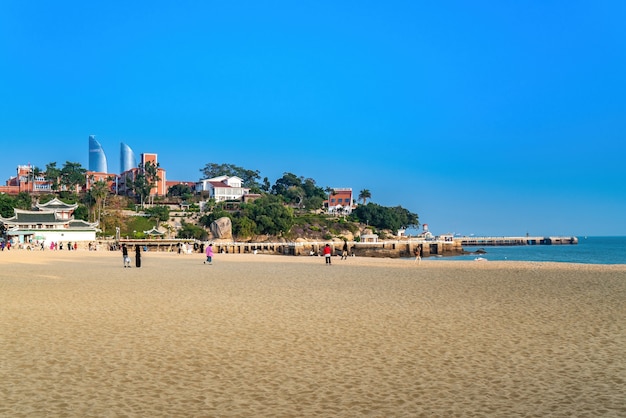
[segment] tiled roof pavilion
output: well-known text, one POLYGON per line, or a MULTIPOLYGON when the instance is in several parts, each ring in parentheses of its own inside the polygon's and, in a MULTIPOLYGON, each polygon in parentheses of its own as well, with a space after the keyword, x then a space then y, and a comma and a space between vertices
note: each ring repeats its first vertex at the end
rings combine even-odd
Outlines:
POLYGON ((36 210, 30 210, 14 209, 14 216, 9 218, 4 218, 0 216, 0 221, 6 228, 6 235, 10 237, 16 237, 21 242, 30 242, 35 237, 43 236, 45 241, 59 241, 63 240, 80 241, 91 240, 95 239, 95 233, 97 229, 97 223, 91 223, 84 221, 74 219, 72 215, 78 204, 67 204, 55 198, 51 201, 44 204, 36 204, 36 210))

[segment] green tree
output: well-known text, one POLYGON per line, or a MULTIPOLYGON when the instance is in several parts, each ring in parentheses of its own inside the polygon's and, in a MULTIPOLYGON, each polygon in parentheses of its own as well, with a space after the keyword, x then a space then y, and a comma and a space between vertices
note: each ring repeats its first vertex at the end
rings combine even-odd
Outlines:
POLYGON ((209 213, 203 216, 199 219, 199 223, 206 227, 210 227, 211 223, 218 219, 222 217, 227 217, 231 218, 231 222, 233 217, 230 213, 223 210, 221 205, 219 205, 209 213))
POLYGON ((8 195, 4 194, 0 194, 0 216, 7 218, 14 216, 14 208, 16 207, 16 203, 14 198, 8 195))
POLYGON ((418 220, 417 214, 413 214, 400 206, 391 208, 382 206, 372 203, 365 205, 360 205, 352 212, 352 218, 377 228, 395 231, 399 229, 418 225, 418 220))
POLYGON ((285 172, 282 177, 276 180, 275 184, 271 187, 272 194, 277 195, 283 196, 288 204, 290 200, 287 200, 286 195, 288 194, 288 190, 295 187, 300 187, 302 182, 299 177, 292 173, 285 172))
POLYGON ((256 228, 256 223, 247 217, 237 216, 232 221, 233 229, 233 233, 236 237, 245 238, 254 236, 256 228))
POLYGON ((74 218, 79 220, 88 221, 89 214, 89 210, 88 209, 85 205, 81 204, 79 204, 79 205, 73 213, 74 218))
POLYGON ((157 163, 155 164, 149 160, 145 165, 139 165, 140 168, 142 168, 146 176, 147 180, 153 188, 160 179, 158 175, 158 170, 161 164, 157 163))
POLYGON ((241 178, 243 187, 260 189, 261 187, 257 182, 260 178, 260 172, 257 170, 251 170, 240 167, 233 164, 225 164, 207 163, 204 168, 200 170, 203 174, 205 178, 212 178, 222 176, 228 176, 230 177, 235 176, 241 178))
POLYGON ((178 238, 194 238, 198 240, 206 240, 208 237, 208 233, 202 228, 190 223, 183 222, 181 228, 178 233, 178 238))
POLYGON ((84 185, 86 180, 86 169, 82 167, 80 163, 66 161, 64 166, 60 172, 60 179, 61 185, 65 186, 68 190, 74 192, 79 185, 84 185))
POLYGON ((32 198, 30 194, 26 192, 19 192, 17 196, 15 197, 14 202, 14 207, 19 209, 28 210, 32 210, 33 206, 32 198))
POLYGON ((277 195, 282 197, 286 203, 297 206, 299 208, 305 207, 308 209, 318 209, 322 207, 326 195, 323 189, 315 184, 314 180, 309 178, 299 177, 292 173, 285 172, 282 177, 277 180, 271 189, 272 194, 277 195))
POLYGON ((312 196, 314 197, 309 197, 305 198, 304 203, 304 205, 305 209, 310 210, 317 210, 323 207, 324 202, 325 198, 317 196, 312 196))
MULTIPOLYGON (((131 186, 131 190, 134 195, 139 198, 139 203, 143 209, 145 198, 149 195, 151 188, 148 182, 144 173, 140 172, 136 174, 135 178, 131 180, 130 184, 131 186)), ((127 178, 127 183, 129 179, 131 178, 127 178)))
POLYGON ((266 195, 250 203, 242 205, 241 215, 248 218, 253 221, 256 225, 255 233, 259 235, 261 234, 274 235, 278 236, 289 231, 294 221, 294 217, 292 209, 284 205, 282 198, 271 195, 266 195))
POLYGON ((419 223, 418 214, 412 213, 406 209, 400 206, 390 208, 396 215, 400 224, 400 228, 419 228, 419 223))
POLYGON ((39 177, 43 174, 43 172, 39 167, 35 166, 32 168, 33 178, 35 179, 39 177))
POLYGON ((367 200, 371 198, 371 194, 369 190, 368 189, 364 189, 359 192, 358 199, 361 200, 363 205, 365 205, 367 200))
POLYGON ((269 181, 268 177, 264 177, 262 185, 260 187, 261 191, 268 192, 271 190, 271 185, 269 181))
MULTIPOLYGON (((93 183, 87 195, 95 202, 95 212, 93 216, 93 219, 100 223, 102 217, 102 213, 104 209, 106 202, 106 198, 109 194, 108 185, 105 181, 100 180, 93 183)), ((104 227, 101 228, 104 229, 104 227)))
POLYGON ((166 222, 169 218, 170 211, 168 207, 163 205, 158 205, 145 210, 145 212, 149 218, 155 220, 157 223, 157 228, 160 224, 160 222, 166 222))
POLYGON ((61 170, 56 166, 57 162, 52 162, 46 165, 45 175, 45 179, 51 183, 51 187, 53 191, 57 191, 59 188, 61 174, 61 170))
POLYGON ((171 186, 168 190, 167 195, 171 197, 181 197, 186 200, 191 199, 193 195, 193 191, 191 187, 187 184, 180 183, 182 184, 178 184, 171 186))
POLYGON ((158 173, 159 163, 155 164, 149 161, 145 165, 141 164, 139 166, 139 171, 134 179, 130 182, 132 191, 138 198, 143 209, 146 198, 150 196, 152 190, 160 179, 158 173))

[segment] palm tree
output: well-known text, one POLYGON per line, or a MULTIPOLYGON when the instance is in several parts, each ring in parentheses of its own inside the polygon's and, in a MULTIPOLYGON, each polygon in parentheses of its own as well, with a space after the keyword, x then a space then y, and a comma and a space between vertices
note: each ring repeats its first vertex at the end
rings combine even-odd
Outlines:
POLYGON ((96 203, 97 217, 98 223, 100 223, 102 215, 106 202, 106 197, 108 194, 108 184, 104 181, 100 180, 93 183, 90 190, 90 193, 96 203))
POLYGON ((366 203, 367 199, 369 199, 371 198, 371 194, 369 190, 368 189, 364 189, 360 191, 358 197, 359 200, 362 200, 364 206, 366 203))

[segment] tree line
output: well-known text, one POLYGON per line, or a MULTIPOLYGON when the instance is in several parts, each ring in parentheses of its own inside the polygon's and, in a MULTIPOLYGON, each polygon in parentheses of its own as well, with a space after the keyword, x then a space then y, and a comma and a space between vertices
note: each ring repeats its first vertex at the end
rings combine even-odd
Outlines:
MULTIPOLYGON (((247 237, 255 235, 267 235, 280 236, 289 232, 299 216, 305 216, 313 212, 324 212, 324 202, 335 192, 329 187, 321 187, 312 179, 286 172, 272 185, 267 177, 261 179, 259 170, 251 170, 231 164, 208 163, 201 171, 205 178, 212 178, 222 176, 236 176, 242 179, 242 185, 253 193, 260 194, 259 198, 248 203, 240 203, 235 210, 227 208, 228 202, 217 204, 213 201, 210 210, 200 218, 200 225, 207 227, 214 221, 222 217, 231 218, 234 236, 247 237)), ((362 203, 349 214, 340 217, 343 221, 366 224, 373 229, 397 231, 398 229, 419 226, 418 215, 400 206, 386 207, 366 201, 372 197, 370 190, 364 189, 359 192, 358 198, 362 203)), ((191 236, 199 232, 190 226, 185 233, 191 236)), ((182 193, 182 185, 175 193, 182 193)))

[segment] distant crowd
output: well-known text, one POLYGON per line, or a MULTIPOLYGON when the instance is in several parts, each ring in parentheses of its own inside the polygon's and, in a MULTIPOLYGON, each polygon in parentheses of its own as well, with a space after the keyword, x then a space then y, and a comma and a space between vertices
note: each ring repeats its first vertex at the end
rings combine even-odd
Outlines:
MULTIPOLYGON (((78 242, 52 242, 48 245, 43 241, 38 240, 33 242, 21 243, 14 243, 13 240, 2 240, 0 243, 0 251, 15 249, 29 250, 42 250, 59 251, 63 250, 74 251, 79 249, 79 245, 78 242)), ((81 247, 88 249, 90 251, 95 251, 100 249, 99 245, 90 241, 86 247, 84 247, 84 243, 81 243, 81 247)))

